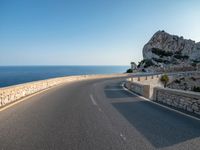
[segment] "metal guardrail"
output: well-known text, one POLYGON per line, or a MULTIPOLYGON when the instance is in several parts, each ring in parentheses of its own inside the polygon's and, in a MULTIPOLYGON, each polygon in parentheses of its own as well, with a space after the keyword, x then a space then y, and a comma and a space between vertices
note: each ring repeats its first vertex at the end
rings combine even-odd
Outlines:
POLYGON ((136 73, 129 75, 128 74, 128 78, 135 77, 141 77, 148 76, 161 75, 166 74, 170 76, 182 76, 180 75, 184 76, 182 75, 187 76, 189 76, 195 74, 200 74, 200 71, 189 71, 185 72, 181 72, 167 73, 136 73))

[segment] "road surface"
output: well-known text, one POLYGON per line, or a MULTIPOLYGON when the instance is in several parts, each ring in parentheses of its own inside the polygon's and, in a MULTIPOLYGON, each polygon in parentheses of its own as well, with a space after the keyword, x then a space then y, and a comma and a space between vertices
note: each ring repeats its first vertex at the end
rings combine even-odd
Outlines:
POLYGON ((124 90, 121 85, 124 79, 100 79, 76 82, 73 84, 65 84, 51 89, 26 100, 0 112, 0 149, 3 150, 152 150, 157 149, 192 150, 196 150, 200 148, 200 121, 195 120, 186 116, 180 114, 161 107, 146 101, 124 90))

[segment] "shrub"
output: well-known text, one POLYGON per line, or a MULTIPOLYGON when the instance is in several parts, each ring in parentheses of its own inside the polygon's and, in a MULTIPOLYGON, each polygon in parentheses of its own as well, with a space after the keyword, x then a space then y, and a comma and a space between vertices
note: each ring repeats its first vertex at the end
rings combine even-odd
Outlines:
POLYGON ((193 66, 194 67, 198 66, 197 65, 197 63, 194 62, 190 64, 193 66))
POLYGON ((188 59, 189 57, 190 56, 178 54, 176 54, 173 56, 177 59, 188 59))
POLYGON ((176 51, 175 54, 180 55, 181 55, 181 51, 176 51))
POLYGON ((198 60, 192 60, 193 62, 197 64, 198 63, 200 63, 200 61, 198 60))
POLYGON ((142 60, 141 62, 139 62, 137 67, 140 68, 144 63, 144 68, 151 67, 149 66, 154 66, 154 62, 153 64, 152 60, 148 59, 146 59, 142 60))
POLYGON ((196 60, 191 60, 194 61, 190 64, 194 67, 196 67, 199 62, 200 64, 200 61, 196 60))
POLYGON ((174 54, 171 52, 166 51, 156 48, 152 48, 152 53, 153 53, 161 57, 166 56, 171 56, 174 54))
POLYGON ((128 73, 133 73, 133 70, 131 69, 129 69, 125 72, 128 73))
POLYGON ((138 62, 137 68, 140 68, 141 66, 144 62, 144 60, 141 60, 143 61, 138 62))
POLYGON ((156 58, 153 58, 153 60, 159 63, 163 63, 163 60, 159 58, 160 59, 156 58))
POLYGON ((196 92, 200 92, 200 87, 198 87, 194 86, 192 90, 192 91, 196 92))
POLYGON ((154 65, 155 64, 151 61, 153 60, 148 59, 144 60, 145 63, 144 68, 146 68, 154 65))
POLYGON ((142 72, 146 72, 146 70, 144 69, 142 69, 142 72))
POLYGON ((170 63, 170 61, 161 59, 159 58, 153 58, 153 60, 159 63, 163 63, 168 64, 170 63))
POLYGON ((196 81, 196 78, 195 77, 191 77, 191 80, 196 81))
POLYGON ((181 82, 180 80, 176 79, 174 82, 178 84, 182 83, 181 82))
POLYGON ((168 82, 169 82, 169 78, 168 75, 165 74, 161 76, 160 80, 164 85, 164 87, 166 87, 168 82))

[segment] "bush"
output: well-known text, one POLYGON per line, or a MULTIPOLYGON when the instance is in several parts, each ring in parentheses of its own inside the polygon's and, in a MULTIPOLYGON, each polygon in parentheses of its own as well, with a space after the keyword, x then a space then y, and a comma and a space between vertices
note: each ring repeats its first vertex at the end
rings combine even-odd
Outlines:
POLYGON ((151 61, 153 60, 148 59, 144 60, 145 63, 144 68, 146 68, 154 65, 155 64, 151 61))
POLYGON ((190 64, 194 67, 196 67, 199 62, 200 64, 200 61, 196 60, 191 60, 194 61, 190 64))
POLYGON ((137 68, 139 68, 143 65, 141 64, 144 64, 144 60, 140 60, 142 61, 138 62, 137 68))
POLYGON ((166 87, 168 82, 169 82, 169 78, 168 75, 165 74, 161 76, 160 80, 164 85, 164 87, 166 87))
POLYGON ((188 59, 189 57, 190 56, 178 54, 176 54, 173 56, 177 59, 188 59))
POLYGON ((163 59, 159 59, 161 58, 157 59, 159 58, 153 58, 153 60, 159 63, 163 63, 163 59))
POLYGON ((176 79, 174 82, 178 84, 182 83, 181 82, 180 80, 176 79))
POLYGON ((153 64, 152 60, 148 59, 146 59, 142 60, 141 62, 139 62, 137 67, 140 68, 144 63, 144 68, 151 67, 149 66, 154 66, 154 62, 153 64))
POLYGON ((165 56, 168 57, 166 56, 171 56, 174 54, 171 52, 166 51, 156 48, 152 48, 152 53, 153 53, 161 57, 165 56))
POLYGON ((133 73, 133 70, 131 69, 129 69, 125 72, 128 73, 133 73))
POLYGON ((194 62, 190 64, 193 66, 194 67, 198 66, 197 65, 197 63, 194 62))
POLYGON ((192 91, 196 92, 200 92, 200 87, 198 87, 194 86, 192 90, 192 91))
POLYGON ((189 78, 194 81, 196 81, 196 78, 194 77, 189 78))
POLYGON ((181 55, 181 51, 176 51, 175 54, 180 55, 181 55))

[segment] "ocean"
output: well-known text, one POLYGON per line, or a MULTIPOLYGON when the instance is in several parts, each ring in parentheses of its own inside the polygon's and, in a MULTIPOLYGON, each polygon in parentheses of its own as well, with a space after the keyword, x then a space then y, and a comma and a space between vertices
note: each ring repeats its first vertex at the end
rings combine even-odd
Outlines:
POLYGON ((74 75, 80 75, 99 74, 105 74, 120 73, 124 73, 130 67, 128 66, 0 66, 0 87, 5 87, 29 82, 47 79, 57 77, 69 76, 74 75))

